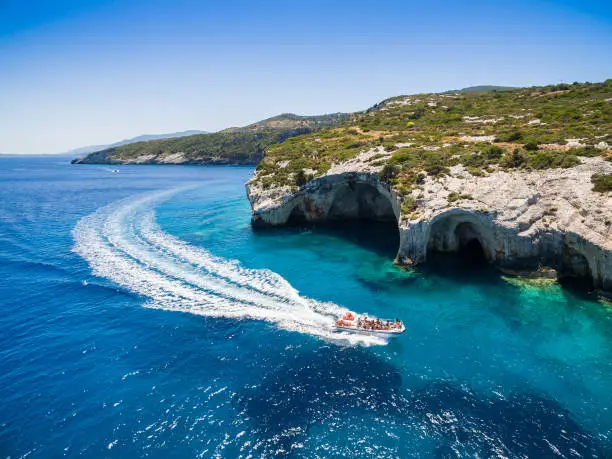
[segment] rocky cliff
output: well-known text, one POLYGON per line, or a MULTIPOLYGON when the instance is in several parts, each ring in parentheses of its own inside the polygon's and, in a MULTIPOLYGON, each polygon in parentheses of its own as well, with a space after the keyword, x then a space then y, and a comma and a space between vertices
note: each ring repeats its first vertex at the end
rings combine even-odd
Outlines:
MULTIPOLYGON (((609 81, 598 87, 582 86, 579 94, 572 94, 572 102, 581 105, 594 104, 597 123, 589 124, 586 116, 579 120, 586 128, 581 139, 552 140, 552 135, 562 139, 564 134, 531 120, 535 110, 495 111, 496 121, 474 128, 473 119, 490 119, 491 115, 470 111, 460 114, 461 125, 442 130, 436 125, 437 137, 421 134, 434 123, 409 131, 377 130, 375 141, 368 140, 363 124, 368 122, 368 114, 352 128, 334 129, 301 139, 294 139, 270 148, 246 189, 253 208, 253 225, 281 225, 296 221, 319 222, 334 220, 357 219, 397 222, 400 239, 396 260, 405 266, 425 263, 433 252, 457 252, 476 244, 487 261, 503 269, 522 270, 555 269, 560 278, 573 277, 590 281, 595 288, 612 292, 612 203, 609 180, 612 175, 610 140, 612 85, 609 81), (488 127, 498 123, 498 131, 507 130, 502 119, 509 120, 516 132, 523 127, 535 140, 526 139, 523 132, 512 139, 498 139, 488 127), (606 186, 594 186, 593 181, 605 178, 606 186), (358 148, 347 148, 357 141, 358 148)), ((376 116, 384 119, 386 111, 413 105, 416 97, 432 108, 439 107, 442 94, 390 99, 376 107, 376 116)), ((487 105, 500 95, 477 95, 466 106, 487 105)), ((539 97, 557 90, 519 90, 514 96, 539 97)), ((545 102, 537 108, 539 118, 551 118, 545 102)), ((553 93, 555 111, 564 105, 553 93)), ((575 127, 568 121, 569 131, 575 127)))

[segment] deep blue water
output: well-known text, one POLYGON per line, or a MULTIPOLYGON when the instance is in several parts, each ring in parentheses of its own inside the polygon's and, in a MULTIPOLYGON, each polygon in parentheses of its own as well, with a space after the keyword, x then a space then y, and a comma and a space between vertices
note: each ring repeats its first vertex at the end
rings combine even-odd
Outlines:
POLYGON ((140 457, 267 457, 278 455, 305 457, 604 457, 612 453, 612 308, 592 297, 550 286, 530 286, 502 278, 495 273, 445 269, 406 272, 392 266, 393 244, 373 244, 353 231, 286 229, 254 232, 249 224, 250 211, 243 187, 252 168, 132 166, 113 174, 108 166, 71 166, 65 157, 0 157, 0 457, 140 457), (339 306, 380 316, 404 318, 408 332, 387 344, 347 342, 326 329, 325 321, 339 306))

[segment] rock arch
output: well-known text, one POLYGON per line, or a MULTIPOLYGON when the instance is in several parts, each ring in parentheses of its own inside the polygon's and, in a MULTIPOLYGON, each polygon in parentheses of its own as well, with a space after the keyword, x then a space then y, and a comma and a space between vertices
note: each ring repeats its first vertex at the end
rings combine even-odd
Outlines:
POLYGON ((478 214, 457 209, 452 209, 432 219, 427 238, 427 253, 434 252, 455 252, 459 253, 475 262, 480 260, 492 263, 495 258, 495 250, 493 230, 488 222, 478 214))
MULTIPOLYGON (((359 226, 361 230, 371 229, 372 238, 393 238, 386 245, 395 245, 392 249, 396 255, 400 244, 399 215, 399 200, 393 191, 386 185, 381 182, 376 174, 366 173, 345 173, 318 178, 310 181, 281 205, 264 211, 254 212, 252 219, 252 224, 259 227, 264 226, 288 225, 301 226, 312 224, 327 224, 338 226, 343 224, 359 226)), ((391 250, 385 249, 386 254, 391 250)))
POLYGON ((347 181, 337 185, 333 191, 329 209, 327 215, 327 219, 332 220, 345 220, 350 219, 369 220, 383 222, 397 222, 397 217, 394 211, 390 194, 382 193, 378 188, 367 182, 357 181, 347 181))
POLYGON ((382 222, 391 222, 398 227, 399 215, 399 203, 397 198, 391 190, 380 182, 375 174, 342 174, 324 177, 310 181, 289 199, 280 206, 261 212, 254 213, 252 219, 253 226, 261 226, 285 224, 291 221, 320 222, 350 220, 366 220, 382 222))
POLYGON ((578 283, 591 288, 594 286, 594 274, 590 264, 586 255, 578 248, 566 242, 563 246, 558 272, 558 277, 561 282, 574 283, 578 283))

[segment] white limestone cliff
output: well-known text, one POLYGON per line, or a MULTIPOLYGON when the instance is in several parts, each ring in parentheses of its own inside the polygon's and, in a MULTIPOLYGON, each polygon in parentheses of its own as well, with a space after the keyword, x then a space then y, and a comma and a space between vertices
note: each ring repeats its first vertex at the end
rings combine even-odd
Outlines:
POLYGON ((489 262, 503 268, 520 269, 554 268, 561 276, 576 276, 590 279, 595 288, 612 292, 612 200, 609 193, 592 192, 591 175, 596 174, 612 174, 612 164, 600 158, 585 158, 579 166, 567 169, 551 169, 531 172, 498 170, 485 177, 471 176, 461 165, 453 167, 450 175, 439 178, 427 178, 417 190, 412 191, 412 199, 416 200, 417 210, 402 215, 401 204, 405 197, 399 196, 386 184, 379 180, 377 171, 365 160, 333 167, 328 174, 310 181, 294 193, 287 187, 262 189, 254 179, 247 184, 247 193, 253 209, 253 225, 283 225, 294 220, 319 221, 364 218, 373 220, 397 222, 400 235, 397 260, 401 264, 416 265, 426 262, 430 251, 456 251, 472 240, 477 240, 489 262))

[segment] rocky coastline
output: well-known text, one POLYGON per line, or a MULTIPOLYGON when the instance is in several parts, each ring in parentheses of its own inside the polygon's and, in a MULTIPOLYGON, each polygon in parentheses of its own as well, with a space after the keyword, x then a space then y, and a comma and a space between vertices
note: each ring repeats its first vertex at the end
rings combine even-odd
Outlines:
POLYGON ((485 177, 475 177, 466 172, 462 165, 454 166, 447 176, 425 178, 419 190, 413 190, 410 196, 418 206, 418 212, 402 211, 402 201, 407 198, 396 193, 388 183, 384 183, 367 162, 354 161, 341 167, 332 168, 326 175, 309 181, 296 190, 286 186, 263 188, 255 176, 247 185, 247 194, 253 210, 252 223, 256 226, 279 226, 294 222, 320 222, 344 220, 396 221, 400 237, 396 262, 405 266, 414 266, 426 263, 431 252, 456 252, 470 244, 478 243, 487 262, 507 272, 542 273, 549 278, 553 269, 559 279, 576 278, 586 280, 597 290, 612 292, 612 202, 608 194, 592 191, 592 174, 612 174, 612 164, 599 157, 582 159, 582 164, 572 168, 535 171, 496 171, 485 177))

